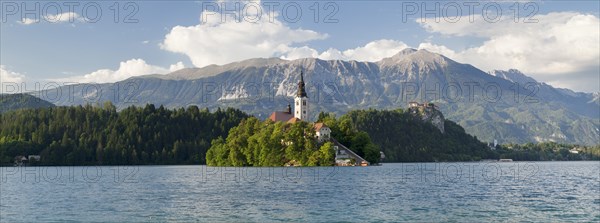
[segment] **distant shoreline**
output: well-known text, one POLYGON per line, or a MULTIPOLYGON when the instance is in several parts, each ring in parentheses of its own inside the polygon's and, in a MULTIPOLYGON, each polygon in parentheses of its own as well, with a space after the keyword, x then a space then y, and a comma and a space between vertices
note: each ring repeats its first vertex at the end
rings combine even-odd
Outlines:
MULTIPOLYGON (((0 166, 1 168, 8 167, 21 167, 25 168, 30 167, 89 167, 93 166, 104 167, 110 167, 133 166, 146 166, 150 167, 153 166, 204 166, 214 168, 270 168, 268 167, 277 168, 281 167, 284 168, 304 168, 337 167, 341 166, 292 166, 288 167, 284 166, 244 166, 240 167, 232 166, 208 166, 205 164, 124 164, 122 165, 75 165, 71 166, 65 165, 44 165, 22 166, 0 166)), ((536 163, 541 162, 600 162, 600 160, 557 160, 551 161, 547 160, 543 161, 531 161, 522 160, 518 161, 507 162, 491 161, 456 161, 434 162, 391 162, 387 163, 385 162, 381 163, 382 165, 391 164, 404 164, 409 163, 413 164, 418 163, 504 163, 508 164, 513 163, 536 162, 536 163)), ((371 167, 379 167, 374 165, 371 167)), ((348 168, 352 168, 349 165, 348 168)))

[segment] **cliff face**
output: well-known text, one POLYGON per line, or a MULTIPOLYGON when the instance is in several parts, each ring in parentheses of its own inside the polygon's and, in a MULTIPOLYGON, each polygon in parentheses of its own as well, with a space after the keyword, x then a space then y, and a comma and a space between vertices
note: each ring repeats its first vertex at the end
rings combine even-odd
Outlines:
POLYGON ((445 119, 442 113, 442 112, 439 111, 434 109, 435 110, 425 111, 421 118, 424 121, 430 122, 432 124, 442 132, 440 133, 445 133, 444 125, 445 121, 445 119))
POLYGON ((445 119, 442 113, 438 110, 432 107, 426 107, 422 106, 424 107, 417 107, 409 108, 412 114, 421 119, 422 121, 431 123, 433 125, 440 130, 441 133, 445 133, 444 125, 445 121, 445 119))

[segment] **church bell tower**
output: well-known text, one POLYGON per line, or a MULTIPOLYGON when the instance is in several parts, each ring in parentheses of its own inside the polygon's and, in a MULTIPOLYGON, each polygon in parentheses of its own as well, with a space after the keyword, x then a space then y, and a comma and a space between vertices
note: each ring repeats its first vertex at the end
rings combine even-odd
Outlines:
POLYGON ((300 81, 298 84, 298 90, 294 100, 295 102, 294 117, 300 119, 304 121, 308 121, 309 114, 309 110, 308 99, 305 88, 305 85, 303 77, 303 73, 301 70, 301 76, 300 81))

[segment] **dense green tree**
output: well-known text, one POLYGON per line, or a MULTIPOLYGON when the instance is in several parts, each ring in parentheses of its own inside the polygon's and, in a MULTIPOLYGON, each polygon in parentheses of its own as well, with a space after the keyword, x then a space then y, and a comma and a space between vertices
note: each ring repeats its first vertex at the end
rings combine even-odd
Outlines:
POLYGON ((294 163, 295 165, 314 166, 328 166, 333 165, 334 159, 334 152, 332 143, 328 142, 320 143, 316 140, 316 136, 311 123, 303 122, 297 122, 292 124, 267 120, 262 122, 255 118, 251 117, 243 121, 237 126, 231 129, 228 137, 224 140, 220 138, 213 140, 212 145, 206 156, 207 164, 214 166, 282 166, 288 163, 294 163))
MULTIPOLYGON (((88 106, 56 107, 18 110, 0 114, 0 165, 12 165, 15 156, 39 154, 42 158, 38 165, 112 165, 135 164, 207 164, 217 166, 280 166, 292 160, 305 165, 329 165, 333 158, 328 155, 329 147, 316 143, 311 123, 301 122, 293 124, 257 120, 236 109, 218 109, 214 112, 194 106, 170 110, 161 106, 129 107, 117 112, 116 107, 109 102, 99 106, 88 106)), ((331 128, 334 138, 371 162, 378 162, 380 148, 386 155, 386 162, 449 161, 462 161, 486 159, 510 158, 516 160, 598 160, 600 156, 600 146, 583 146, 552 143, 538 143, 498 145, 494 151, 473 136, 466 134, 462 127, 451 121, 444 122, 445 133, 441 132, 431 124, 423 121, 402 110, 385 111, 369 110, 352 111, 336 119, 334 114, 320 113, 319 119, 331 128)))
MULTIPOLYGON (((334 164, 334 151, 332 142, 318 142, 312 123, 302 121, 294 123, 274 122, 267 120, 262 122, 252 117, 243 121, 237 126, 231 129, 229 135, 225 140, 221 139, 214 140, 206 156, 208 165, 221 166, 280 166, 290 163, 307 166, 329 166, 334 164)), ((365 157, 368 161, 375 163, 379 161, 379 148, 371 140, 367 133, 355 129, 349 119, 339 123, 333 115, 322 113, 321 118, 329 126, 342 126, 342 130, 336 129, 334 136, 349 144, 351 150, 365 157)))
POLYGON ((474 137, 466 133, 462 127, 451 121, 446 120, 444 124, 445 133, 443 133, 430 123, 426 122, 403 110, 381 111, 371 109, 351 111, 337 119, 332 115, 323 114, 318 117, 332 128, 334 137, 360 155, 370 161, 379 156, 375 152, 379 149, 367 149, 371 146, 364 146, 367 137, 385 153, 386 157, 385 162, 420 162, 443 161, 466 161, 486 159, 510 158, 516 160, 567 160, 598 159, 599 155, 598 146, 590 147, 571 145, 562 145, 554 143, 547 143, 516 145, 499 146, 494 150, 474 137), (580 153, 572 153, 568 150, 574 147, 579 148, 580 153), (352 134, 352 132, 362 132, 368 134, 352 134))
POLYGON ((580 160, 600 160, 600 145, 592 146, 571 145, 552 142, 543 142, 538 144, 529 143, 521 145, 515 144, 497 145, 495 152, 498 156, 500 158, 512 159, 516 161, 550 161, 557 160, 555 161, 580 160))
POLYGON ((42 160, 37 164, 44 165, 111 165, 134 164, 204 164, 206 152, 210 146, 208 142, 219 137, 226 137, 232 127, 236 126, 249 115, 235 109, 218 110, 212 113, 207 109, 200 109, 195 106, 171 110, 151 105, 143 107, 128 107, 117 113, 116 107, 107 101, 102 107, 88 106, 59 107, 28 109, 8 112, 0 115, 0 161, 2 165, 11 165, 15 156, 38 154, 42 156, 42 160))

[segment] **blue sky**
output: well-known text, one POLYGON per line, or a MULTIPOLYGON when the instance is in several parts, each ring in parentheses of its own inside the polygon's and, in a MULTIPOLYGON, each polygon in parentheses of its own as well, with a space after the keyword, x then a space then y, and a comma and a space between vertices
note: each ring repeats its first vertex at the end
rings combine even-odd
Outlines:
MULTIPOLYGON (((366 61, 377 61, 407 47, 421 48, 440 53, 460 62, 472 64, 484 70, 516 68, 537 79, 555 86, 588 92, 600 91, 599 76, 600 57, 598 17, 600 6, 598 1, 573 1, 523 2, 483 2, 474 7, 473 21, 469 21, 468 8, 463 2, 442 1, 438 2, 357 1, 334 1, 325 8, 327 2, 319 1, 319 19, 315 22, 315 1, 280 2, 272 22, 267 17, 265 4, 278 3, 273 1, 253 2, 240 2, 242 7, 249 4, 258 6, 264 11, 260 21, 235 23, 232 17, 222 22, 220 14, 206 12, 208 24, 200 24, 203 7, 211 6, 212 2, 180 1, 140 1, 126 6, 127 2, 104 1, 100 2, 81 2, 70 15, 63 2, 34 1, 20 2, 2 1, 2 18, 0 32, 0 63, 2 67, 1 82, 61 81, 66 82, 110 82, 148 73, 166 73, 184 67, 199 67, 211 64, 221 64, 254 57, 279 57, 289 59, 304 57, 318 57, 324 59, 350 59, 366 61), (297 3, 303 11, 298 21, 291 21, 295 15, 293 6, 286 12, 281 11, 282 6, 297 3), (495 14, 491 6, 484 11, 484 5, 497 3, 501 6, 502 15, 497 21, 483 17, 493 18, 495 14), (87 14, 81 9, 88 3, 101 8, 102 14, 95 23, 87 21, 95 17, 93 7, 88 7, 87 14), (437 2, 440 9, 426 16, 426 22, 421 21, 423 6, 431 9, 436 7, 437 2), (38 2, 40 11, 22 15, 23 7, 34 8, 38 2), (530 12, 537 21, 524 24, 525 18, 530 12), (519 6, 519 21, 514 21, 514 6, 519 6), (118 22, 114 21, 115 4, 119 6, 118 22), (456 18, 455 6, 461 7, 462 16, 456 18), (126 16, 136 10, 129 23, 125 23, 126 16), (326 16, 334 11, 330 23, 324 22, 326 16), (410 6, 418 6, 414 15, 409 15, 411 10, 410 6), (54 4, 61 7, 58 12, 54 4), (437 23, 434 17, 440 17, 437 23)), ((234 8, 234 1, 221 2, 227 7, 234 8)), ((250 7, 246 18, 252 18, 252 11, 250 7)))

